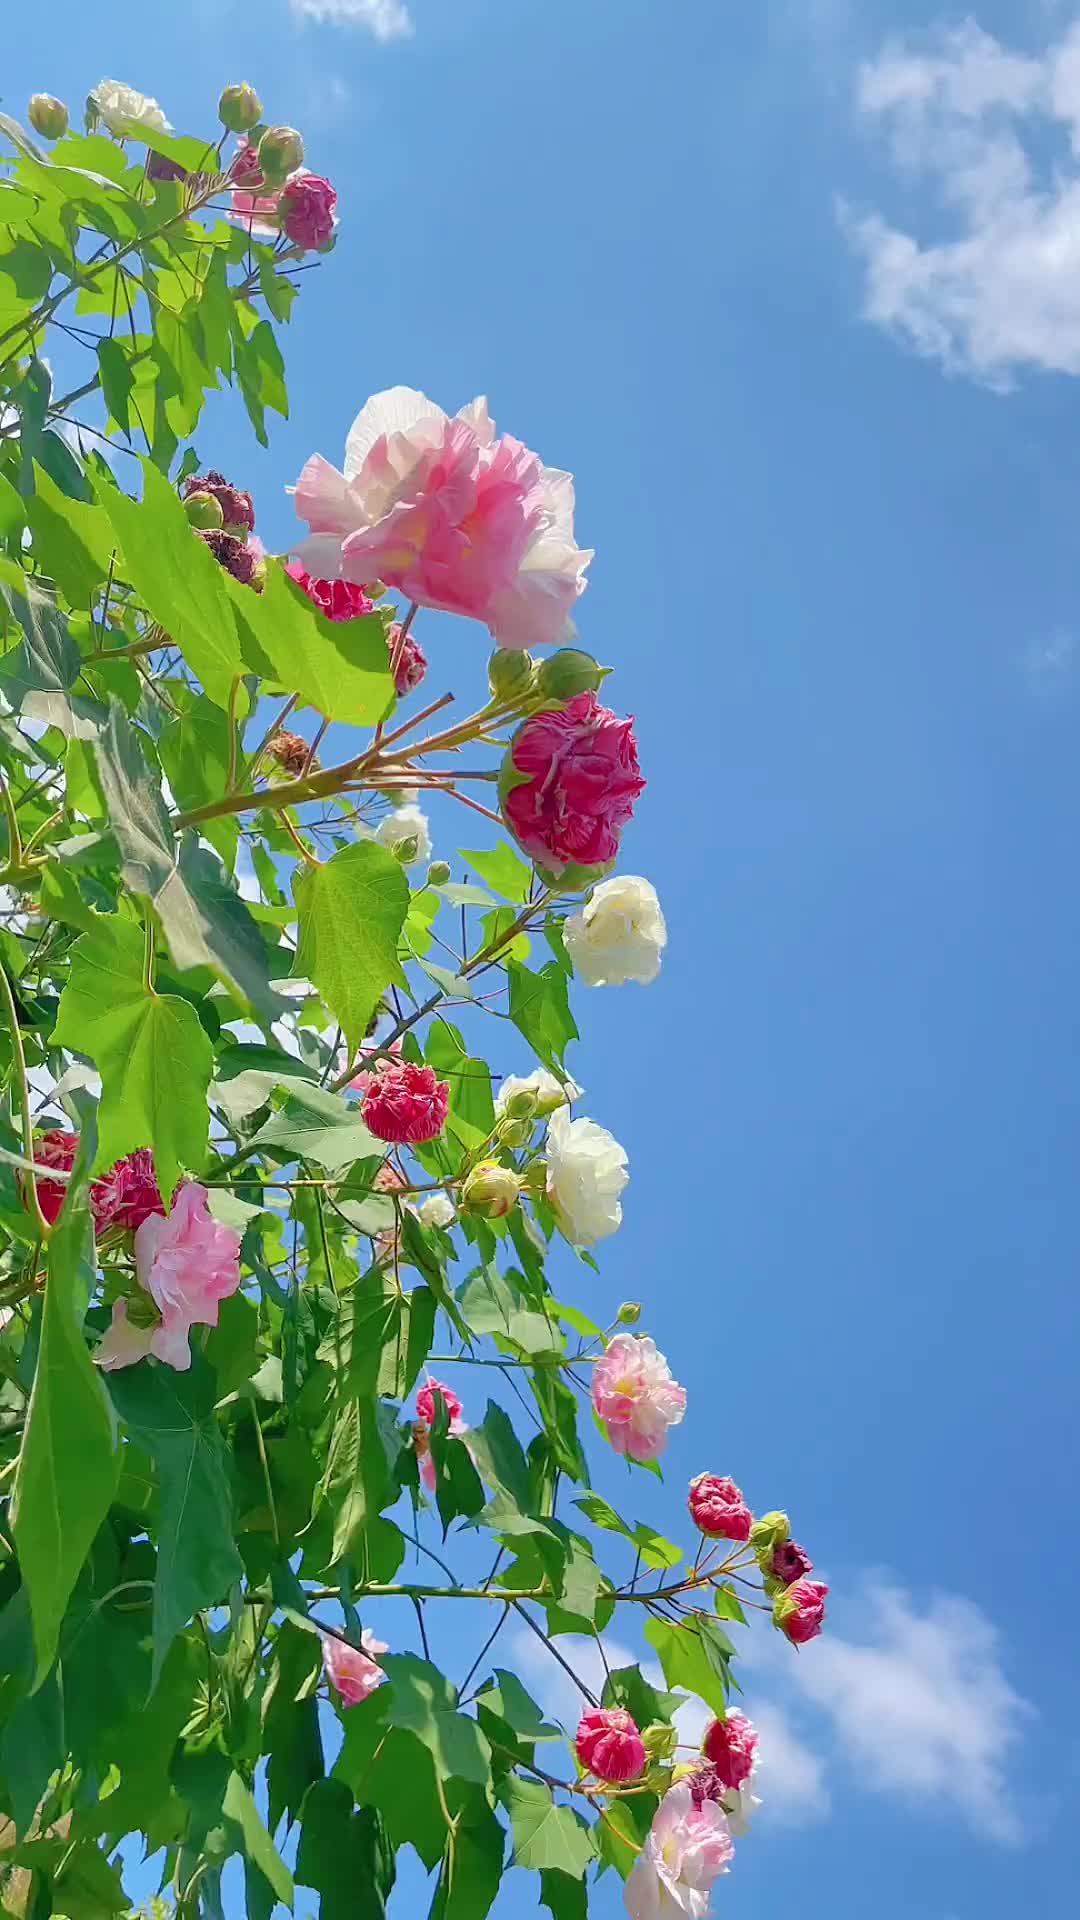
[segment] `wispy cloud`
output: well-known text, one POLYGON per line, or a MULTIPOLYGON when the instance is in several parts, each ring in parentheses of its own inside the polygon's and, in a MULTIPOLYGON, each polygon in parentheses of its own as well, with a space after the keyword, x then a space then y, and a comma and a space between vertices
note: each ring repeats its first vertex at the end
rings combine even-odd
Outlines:
POLYGON ((404 0, 290 0, 290 10, 298 18, 336 25, 353 25, 365 28, 381 43, 412 36, 414 30, 413 21, 404 0))
POLYGON ((1080 374, 1080 20, 1039 53, 1011 50, 970 20, 919 38, 890 38, 876 60, 860 68, 856 97, 862 119, 884 135, 899 183, 921 191, 923 225, 944 217, 944 228, 928 239, 875 211, 841 208, 842 222, 865 269, 864 316, 925 356, 1003 389, 1025 368, 1080 374))

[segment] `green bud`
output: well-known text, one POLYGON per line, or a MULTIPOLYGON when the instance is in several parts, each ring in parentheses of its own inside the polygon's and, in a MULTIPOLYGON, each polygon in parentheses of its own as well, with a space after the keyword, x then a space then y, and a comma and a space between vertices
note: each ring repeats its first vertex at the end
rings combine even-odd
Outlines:
POLYGON ((544 699, 568 701, 583 692, 594 690, 600 685, 605 672, 593 658, 583 651, 575 648, 564 648, 545 658, 538 671, 537 690, 544 699))
POLYGON ((531 1162, 526 1168, 522 1177, 526 1188, 531 1194, 542 1196, 546 1193, 547 1177, 547 1169, 543 1160, 538 1159, 531 1162))
POLYGON ((446 861, 434 861, 429 867, 427 877, 428 885, 439 886, 446 884, 451 879, 451 867, 446 861))
POLYGON ((531 1121, 518 1119, 506 1118, 499 1124, 498 1133, 500 1143, 506 1147, 515 1150, 524 1146, 530 1138, 533 1130, 531 1121))
POLYGON ((660 1762, 674 1758, 678 1743, 678 1731, 675 1726, 664 1723, 652 1723, 642 1731, 642 1740, 647 1754, 651 1762, 660 1762))
POLYGON ((253 87, 247 83, 237 83, 225 87, 220 96, 218 106, 218 116, 227 129, 238 134, 248 133, 262 118, 263 109, 262 104, 253 87))
POLYGON ((271 191, 283 185, 288 176, 304 162, 304 147, 302 137, 295 129, 285 126, 274 126, 262 135, 258 148, 258 158, 266 189, 271 191))
POLYGON ((518 1202, 522 1184, 517 1172, 494 1161, 481 1161, 468 1175, 462 1185, 459 1198, 460 1209, 464 1212, 477 1214, 487 1218, 500 1218, 509 1213, 518 1202))
POLYGON ((223 512, 219 501, 213 494, 202 491, 196 491, 186 497, 183 502, 184 510, 191 526, 200 530, 209 530, 220 529, 223 525, 223 512))
POLYGON ((528 652, 496 649, 489 658, 488 671, 489 683, 493 696, 504 701, 517 701, 525 697, 532 685, 534 674, 534 665, 528 652))
POLYGON ((395 858, 404 866, 408 866, 416 860, 419 852, 419 841, 417 835, 410 835, 395 843, 391 850, 395 858))
POLYGON ((385 584, 380 581, 375 581, 364 584, 364 592, 369 599, 376 601, 384 597, 387 591, 385 584))
POLYGON ((28 107, 28 117, 31 127, 43 137, 50 140, 58 140, 68 131, 69 119, 67 106, 54 96, 46 93, 36 93, 31 97, 28 107))
POLYGON ((764 1569, 770 1564, 775 1547, 790 1538, 790 1522, 785 1512, 772 1511, 755 1520, 750 1530, 749 1541, 759 1565, 764 1569))
POLYGON ((620 1324, 627 1325, 634 1325, 640 1320, 641 1312, 641 1304, 636 1302, 623 1302, 618 1310, 617 1319, 620 1324))
POLYGON ((532 1089, 521 1089, 512 1094, 506 1103, 505 1113, 513 1120, 532 1119, 538 1111, 539 1103, 536 1091, 532 1089))

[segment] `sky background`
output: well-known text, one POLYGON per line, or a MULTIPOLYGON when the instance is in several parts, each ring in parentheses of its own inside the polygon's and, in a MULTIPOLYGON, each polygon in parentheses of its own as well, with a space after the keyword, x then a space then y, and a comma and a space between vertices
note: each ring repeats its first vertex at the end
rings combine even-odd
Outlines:
MULTIPOLYGON (((197 0, 187 9, 51 0, 23 12, 4 107, 43 87, 78 103, 103 72, 157 93, 179 131, 207 130, 221 82, 248 77, 340 189, 338 251, 306 284, 287 345, 292 414, 260 456, 225 406, 211 405, 196 441, 204 458, 253 488, 267 545, 285 546, 294 523, 283 489, 313 449, 339 461, 348 425, 369 393, 401 381, 453 408, 486 391, 498 423, 577 476, 579 541, 598 550, 579 624, 584 645, 617 668, 611 702, 634 714, 648 784, 620 863, 658 886, 672 937, 657 985, 578 993, 583 1110, 614 1130, 631 1155, 625 1227, 573 1292, 602 1321, 631 1296, 690 1395, 661 1486, 604 1473, 603 1490, 676 1533, 686 1479, 703 1468, 734 1474, 757 1509, 783 1504, 834 1593, 828 1636, 796 1657, 768 1638, 750 1648, 745 1705, 762 1728, 761 1815, 715 1905, 740 1920, 786 1906, 843 1919, 990 1920, 1058 1905, 1057 1861, 1080 1788, 1075 1440, 1080 885, 1078 881, 1080 204, 1080 8, 981 4, 975 19, 876 0, 408 0, 197 0)), ((481 630, 428 618, 433 691, 475 688, 487 649, 481 630)), ((562 1701, 558 1669, 509 1637, 503 1651, 554 1709, 562 1701)), ((516 1875, 497 1913, 532 1912, 536 1879, 516 1875)), ((397 1913, 422 1912, 413 1876, 397 1913)), ((610 1880, 595 1912, 622 1910, 610 1880)))

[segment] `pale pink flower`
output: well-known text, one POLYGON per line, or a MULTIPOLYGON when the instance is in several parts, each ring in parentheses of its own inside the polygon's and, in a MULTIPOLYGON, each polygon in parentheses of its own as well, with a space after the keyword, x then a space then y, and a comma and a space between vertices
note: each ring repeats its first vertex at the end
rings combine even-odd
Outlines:
POLYGON ((642 1463, 656 1458, 666 1447, 668 1428, 683 1421, 687 1391, 673 1380, 666 1360, 649 1337, 625 1334, 614 1337, 593 1369, 592 1402, 599 1419, 604 1422, 609 1440, 616 1451, 642 1463))
POLYGON ((697 1805, 689 1785, 680 1784, 667 1791, 655 1815, 646 1843, 625 1886, 625 1905, 632 1920, 679 1920, 679 1916, 688 1916, 688 1920, 703 1920, 709 1911, 711 1888, 717 1876, 726 1871, 735 1851, 725 1815, 718 1805, 707 1799, 697 1805))
POLYGON ((452 418, 420 392, 399 386, 371 398, 354 422, 347 439, 344 472, 316 454, 307 462, 294 489, 297 511, 311 531, 298 550, 305 566, 317 575, 363 582, 378 578, 420 604, 483 620, 500 647, 520 649, 561 642, 573 634, 570 612, 583 589, 591 553, 576 548, 573 530, 574 493, 571 475, 544 467, 537 456, 510 436, 497 437, 484 400, 479 398, 452 418))
POLYGON ((369 1629, 364 1629, 361 1636, 361 1648, 356 1647, 334 1636, 323 1635, 323 1665, 328 1678, 347 1707, 362 1703, 387 1677, 374 1658, 388 1651, 388 1645, 377 1640, 369 1629))
POLYGON ((206 1187, 186 1181, 178 1188, 170 1216, 150 1215, 136 1230, 134 1245, 138 1281, 159 1310, 159 1323, 145 1328, 130 1323, 125 1300, 114 1304, 112 1324, 95 1353, 96 1362, 106 1370, 128 1366, 150 1353, 178 1371, 187 1371, 191 1364, 189 1333, 192 1325, 216 1326, 220 1301, 238 1291, 240 1235, 211 1217, 206 1187))

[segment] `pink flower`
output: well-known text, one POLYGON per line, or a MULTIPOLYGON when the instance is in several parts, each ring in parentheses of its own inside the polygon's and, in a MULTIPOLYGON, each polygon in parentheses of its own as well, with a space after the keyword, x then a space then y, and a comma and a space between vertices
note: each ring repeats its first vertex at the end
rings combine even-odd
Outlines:
POLYGON ((111 1224, 125 1230, 135 1231, 151 1216, 164 1214, 164 1207, 154 1168, 152 1151, 141 1147, 118 1162, 106 1178, 112 1183, 114 1196, 111 1224))
POLYGON ((302 171, 290 175, 278 197, 278 215, 285 234, 294 245, 310 250, 318 248, 330 238, 335 226, 334 210, 339 195, 327 178, 302 171))
POLYGON ((255 530, 255 515, 252 494, 234 487, 219 471, 209 470, 205 475, 189 477, 184 486, 184 497, 188 498, 194 494, 208 493, 217 501, 222 513, 223 531, 242 535, 255 530))
POLYGON ((825 1617, 825 1600, 829 1590, 823 1582, 801 1578, 777 1593, 773 1605, 773 1622, 794 1645, 805 1644, 821 1633, 825 1617))
POLYGON ((580 1720, 575 1738, 575 1751, 583 1768, 609 1784, 624 1784, 638 1777, 644 1770, 646 1763, 646 1749, 637 1725, 629 1713, 617 1708, 596 1708, 585 1713, 580 1720))
MULTIPOLYGON (((112 1229, 135 1230, 149 1214, 163 1214, 163 1203, 154 1173, 152 1152, 142 1147, 118 1162, 90 1185, 90 1201, 97 1234, 101 1236, 112 1229)), ((52 1129, 38 1138, 34 1146, 35 1164, 71 1172, 77 1157, 78 1135, 61 1129, 52 1129)), ((46 1179, 38 1182, 38 1197, 44 1217, 51 1224, 55 1224, 63 1204, 67 1184, 46 1179)))
POLYGON ((323 1636, 323 1665, 328 1678, 347 1707, 357 1705, 368 1697, 387 1677, 373 1657, 388 1651, 388 1645, 375 1639, 369 1628, 362 1631, 360 1649, 332 1635, 323 1636))
POLYGON ((436 1469, 429 1438, 430 1428, 436 1418, 436 1394, 445 1402, 448 1415, 448 1434, 461 1438, 467 1434, 468 1428, 461 1417, 462 1403, 454 1391, 436 1380, 429 1379, 417 1394, 416 1407, 418 1418, 413 1428, 414 1444, 419 1464, 420 1480, 429 1493, 434 1494, 436 1489, 436 1469))
POLYGON ((390 1066, 373 1076, 361 1099, 360 1110, 365 1123, 376 1137, 387 1142, 417 1144, 435 1139, 445 1126, 448 1109, 449 1084, 439 1081, 432 1067, 407 1064, 390 1066))
POLYGON ((230 165, 229 181, 233 189, 231 197, 231 215, 236 218, 257 237, 274 238, 279 233, 278 210, 279 192, 264 193, 265 181, 259 160, 257 147, 248 140, 239 148, 230 165))
POLYGON ((345 621, 373 612, 374 603, 367 595, 363 586, 343 579, 316 579, 297 561, 291 561, 284 569, 326 618, 336 623, 345 621))
POLYGON ((647 1841, 625 1885, 625 1903, 631 1920, 677 1920, 684 1915, 691 1920, 703 1920, 709 1911, 711 1886, 720 1873, 725 1872, 735 1852, 726 1817, 718 1806, 708 1801, 698 1805, 689 1786, 685 1783, 672 1787, 664 1797, 654 1817, 647 1841))
POLYGON ((813 1564, 808 1554, 799 1544, 790 1539, 779 1543, 774 1547, 770 1567, 771 1576, 785 1585, 793 1584, 812 1571, 813 1564))
POLYGON ((476 400, 452 418, 419 392, 400 386, 370 398, 349 432, 343 473, 317 454, 306 463, 295 488, 297 512, 311 529, 300 555, 314 571, 360 580, 381 579, 421 605, 474 617, 485 623, 500 646, 519 649, 559 642, 573 635, 569 614, 585 585, 584 574, 592 554, 575 548, 573 533, 574 486, 570 475, 543 467, 537 457, 511 436, 497 437, 484 400, 476 400))
POLYGON ((723 1721, 715 1718, 707 1730, 702 1744, 705 1756, 715 1768, 719 1779, 725 1788, 738 1789, 748 1777, 753 1767, 759 1737, 752 1723, 738 1712, 730 1712, 723 1721))
POLYGON ((416 1404, 417 1416, 431 1426, 435 1419, 435 1395, 438 1394, 446 1405, 448 1417, 451 1422, 459 1419, 462 1412, 462 1403, 454 1391, 436 1380, 429 1379, 417 1394, 416 1404))
POLYGON ((234 186, 254 190, 262 187, 265 183, 259 160, 257 146, 250 141, 245 141, 234 156, 229 169, 229 179, 234 186))
POLYGON ((630 820, 636 798, 646 784, 640 774, 632 720, 621 720, 589 691, 576 696, 564 707, 538 713, 525 720, 511 742, 503 768, 503 810, 511 830, 524 850, 547 867, 558 869, 570 863, 604 867, 616 858, 622 828, 630 820), (511 786, 513 775, 527 776, 511 786))
POLYGON ((114 1304, 112 1324, 93 1356, 105 1370, 130 1365, 150 1353, 178 1371, 187 1371, 191 1363, 189 1336, 191 1325, 216 1326, 220 1301, 236 1292, 240 1283, 239 1259, 240 1235, 214 1220, 209 1212, 207 1190, 197 1182, 181 1182, 168 1218, 158 1214, 146 1217, 135 1233, 136 1270, 140 1285, 150 1297, 160 1316, 158 1323, 140 1327, 129 1319, 127 1302, 121 1299, 114 1304))
POLYGON ((605 1423, 607 1435, 615 1451, 639 1462, 655 1459, 666 1447, 668 1427, 682 1422, 686 1405, 686 1390, 673 1381, 666 1359, 657 1349, 651 1338, 626 1334, 613 1338, 593 1369, 592 1402, 598 1417, 605 1423))
POLYGON ((691 1480, 688 1496, 688 1505, 691 1518, 700 1531, 707 1536, 745 1542, 749 1537, 753 1517, 739 1489, 730 1478, 704 1473, 691 1480))
POLYGON ((411 633, 406 635, 403 642, 400 640, 401 628, 397 622, 390 626, 387 636, 388 650, 392 664, 396 660, 394 671, 395 690, 399 698, 416 688, 424 678, 427 670, 427 657, 411 633))

